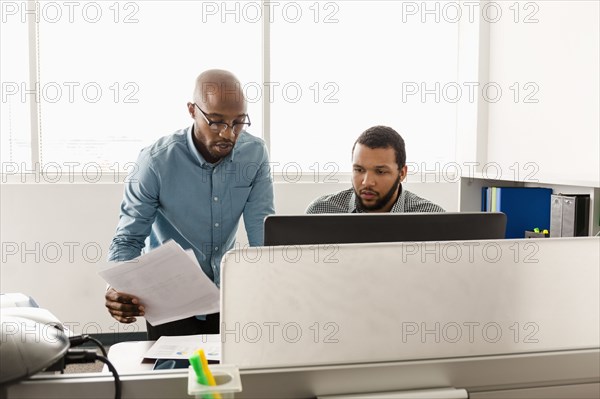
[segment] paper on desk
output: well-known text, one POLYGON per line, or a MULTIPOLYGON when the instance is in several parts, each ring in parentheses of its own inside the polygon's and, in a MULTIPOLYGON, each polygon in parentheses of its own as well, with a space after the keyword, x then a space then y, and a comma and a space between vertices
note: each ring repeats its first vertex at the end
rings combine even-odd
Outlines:
POLYGON ((197 349, 203 349, 205 353, 207 360, 215 360, 220 361, 221 355, 221 341, 219 333, 209 335, 198 335, 176 336, 161 336, 146 353, 143 357, 151 359, 188 359, 197 349))
POLYGON ((196 315, 211 314, 219 311, 219 290, 211 280, 203 272, 195 257, 187 253, 176 242, 171 240, 150 252, 130 261, 115 264, 99 272, 100 276, 117 291, 127 293, 138 297, 145 308, 145 319, 154 326, 196 315))

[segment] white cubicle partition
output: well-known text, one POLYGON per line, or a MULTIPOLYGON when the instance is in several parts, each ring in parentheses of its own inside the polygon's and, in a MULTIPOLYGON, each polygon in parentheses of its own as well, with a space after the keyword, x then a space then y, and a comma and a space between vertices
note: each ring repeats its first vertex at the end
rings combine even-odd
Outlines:
POLYGON ((281 367, 359 363, 513 354, 600 348, 600 238, 591 238, 407 243, 355 244, 316 246, 264 247, 229 252, 222 262, 222 319, 223 361, 247 368, 281 367))

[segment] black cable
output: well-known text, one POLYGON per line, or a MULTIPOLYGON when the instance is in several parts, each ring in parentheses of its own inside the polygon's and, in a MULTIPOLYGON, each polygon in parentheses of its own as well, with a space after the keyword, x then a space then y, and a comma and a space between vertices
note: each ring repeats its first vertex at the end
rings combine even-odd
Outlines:
POLYGON ((121 397, 121 383, 120 378, 116 369, 112 363, 105 356, 101 356, 97 355, 97 359, 107 365, 109 369, 112 373, 114 377, 115 387, 115 399, 120 399, 121 397))
POLYGON ((94 342, 100 349, 104 357, 107 357, 107 353, 106 350, 100 341, 88 335, 76 335, 78 336, 73 336, 69 337, 70 345, 70 347, 73 347, 81 345, 86 342, 94 342))
POLYGON ((106 350, 100 341, 93 337, 90 336, 89 335, 87 340, 95 343, 100 349, 102 353, 103 357, 107 358, 107 354, 106 350))
POLYGON ((109 369, 112 373, 114 378, 115 388, 115 399, 121 399, 121 381, 117 371, 113 364, 109 361, 107 357, 98 355, 95 350, 69 349, 64 357, 65 365, 69 364, 78 363, 92 363, 98 360, 106 364, 109 369))

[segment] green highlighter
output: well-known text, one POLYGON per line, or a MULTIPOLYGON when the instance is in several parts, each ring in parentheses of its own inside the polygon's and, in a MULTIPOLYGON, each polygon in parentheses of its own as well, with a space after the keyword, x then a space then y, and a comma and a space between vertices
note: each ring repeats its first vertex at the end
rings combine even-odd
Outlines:
POLYGON ((189 361, 193 368, 196 374, 197 378, 197 382, 204 385, 209 385, 208 382, 207 378, 203 371, 202 365, 200 357, 197 352, 189 358, 189 361))
MULTIPOLYGON (((197 352, 188 359, 193 368, 197 377, 197 383, 204 385, 209 385, 208 380, 204 372, 202 367, 202 363, 200 357, 197 352)), ((202 399, 213 399, 213 395, 209 393, 205 394, 202 394, 202 399)))

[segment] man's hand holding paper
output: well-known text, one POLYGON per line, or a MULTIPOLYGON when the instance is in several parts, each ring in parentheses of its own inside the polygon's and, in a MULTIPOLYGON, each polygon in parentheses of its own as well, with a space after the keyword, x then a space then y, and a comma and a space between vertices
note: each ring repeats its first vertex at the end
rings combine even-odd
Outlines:
POLYGON ((125 323, 134 322, 136 316, 144 316, 148 322, 154 326, 197 315, 215 313, 219 311, 219 290, 211 280, 204 274, 195 257, 188 254, 175 241, 169 241, 161 246, 133 260, 115 264, 98 273, 110 284, 111 288, 106 295, 106 305, 114 318, 125 323))
POLYGON ((105 297, 106 301, 105 305, 108 309, 113 318, 122 323, 131 323, 136 321, 136 316, 144 316, 144 306, 140 305, 140 301, 137 297, 124 293, 118 291, 111 287, 106 292, 105 297))

